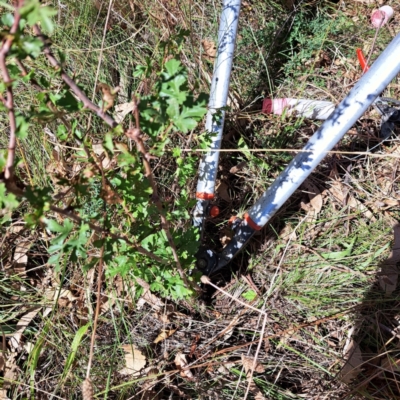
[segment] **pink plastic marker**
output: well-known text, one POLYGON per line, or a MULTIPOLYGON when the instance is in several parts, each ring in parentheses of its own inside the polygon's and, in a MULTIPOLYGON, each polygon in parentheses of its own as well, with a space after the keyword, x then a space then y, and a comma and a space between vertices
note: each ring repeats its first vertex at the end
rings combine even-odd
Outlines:
POLYGON ((278 115, 282 115, 285 110, 286 115, 290 115, 296 112, 298 116, 311 119, 326 120, 335 109, 335 104, 328 101, 311 100, 303 99, 285 98, 269 99, 267 98, 263 100, 262 112, 267 114, 272 113, 278 115))
POLYGON ((394 12, 392 7, 386 5, 381 7, 378 10, 374 10, 371 16, 371 23, 375 28, 379 28, 387 23, 391 17, 392 17, 394 12))

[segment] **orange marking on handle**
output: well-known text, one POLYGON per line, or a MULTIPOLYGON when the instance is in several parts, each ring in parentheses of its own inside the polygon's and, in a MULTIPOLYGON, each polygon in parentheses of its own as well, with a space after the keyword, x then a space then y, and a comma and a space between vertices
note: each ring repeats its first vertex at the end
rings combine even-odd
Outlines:
POLYGON ((210 200, 214 199, 214 194, 207 193, 203 192, 197 192, 196 194, 196 198, 199 199, 206 200, 210 200))
POLYGON ((368 71, 369 69, 369 65, 368 67, 367 62, 361 49, 359 47, 356 51, 359 63, 360 63, 361 68, 363 72, 364 73, 368 71))
POLYGON ((248 214, 249 213, 245 213, 244 218, 248 225, 253 229, 258 231, 262 229, 262 227, 258 226, 251 218, 248 214))

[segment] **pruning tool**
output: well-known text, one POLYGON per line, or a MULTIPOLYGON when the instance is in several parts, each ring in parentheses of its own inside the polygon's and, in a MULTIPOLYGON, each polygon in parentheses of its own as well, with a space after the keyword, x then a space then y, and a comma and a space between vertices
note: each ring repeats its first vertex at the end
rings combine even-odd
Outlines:
MULTIPOLYGON (((373 103, 374 108, 378 111, 381 116, 381 130, 380 135, 383 140, 388 139, 392 135, 396 123, 400 123, 400 109, 395 107, 391 106, 391 104, 395 105, 400 106, 400 101, 392 98, 382 97, 378 96, 373 103)), ((362 51, 359 47, 356 51, 357 57, 361 68, 364 73, 368 71, 369 67, 362 51)))
MULTIPOLYGON (((347 96, 337 107, 278 177, 259 199, 241 218, 233 217, 230 222, 234 235, 231 241, 218 253, 204 246, 200 248, 197 254, 197 268, 207 275, 211 275, 227 265, 245 246, 255 232, 261 230, 318 165, 326 155, 374 102, 390 82, 400 71, 400 33, 393 40, 365 74, 360 79, 347 96)), ((218 208, 211 203, 215 198, 215 182, 218 169, 219 153, 221 145, 228 91, 238 24, 241 0, 224 0, 220 21, 217 50, 211 86, 209 104, 205 128, 211 135, 210 148, 201 161, 199 167, 199 175, 196 193, 197 202, 193 214, 193 224, 200 229, 202 239, 204 234, 204 219, 218 214, 218 208)), ((396 112, 386 108, 385 100, 378 99, 376 103, 385 113, 386 122, 392 123, 394 119, 398 118, 396 112)))

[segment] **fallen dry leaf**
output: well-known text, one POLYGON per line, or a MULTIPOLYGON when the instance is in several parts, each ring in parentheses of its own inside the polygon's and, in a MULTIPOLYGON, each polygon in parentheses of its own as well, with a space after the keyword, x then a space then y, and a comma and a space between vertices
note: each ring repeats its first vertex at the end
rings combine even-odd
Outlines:
POLYGON ((209 39, 205 39, 201 41, 202 46, 204 50, 203 56, 208 60, 211 61, 214 59, 217 53, 217 47, 214 41, 209 39))
POLYGON ((390 355, 386 355, 384 359, 382 360, 381 364, 381 368, 387 371, 392 373, 396 373, 400 372, 400 360, 397 360, 393 357, 388 356, 390 355))
POLYGON ((113 88, 112 88, 108 85, 104 83, 98 83, 96 90, 97 91, 101 91, 102 93, 103 107, 103 111, 106 111, 112 107, 113 107, 116 95, 120 89, 119 87, 113 88))
POLYGON ((246 161, 243 161, 241 162, 235 166, 231 168, 229 172, 233 174, 235 174, 243 168, 247 164, 246 161))
POLYGON ((217 337, 221 337, 223 334, 223 337, 225 341, 229 339, 232 336, 234 329, 236 326, 240 321, 240 316, 235 316, 230 322, 228 326, 219 333, 217 337))
POLYGON ((321 194, 319 190, 315 184, 309 180, 306 180, 303 184, 303 186, 306 190, 311 204, 316 214, 320 213, 321 210, 323 205, 323 200, 321 194))
POLYGON ((254 399, 257 400, 266 400, 266 399, 261 392, 262 391, 258 391, 255 395, 254 399))
POLYGON ((296 231, 295 231, 290 223, 287 223, 284 227, 280 232, 279 234, 280 238, 284 240, 286 242, 290 240, 291 241, 295 241, 297 240, 297 236, 296 231))
POLYGON ((225 182, 221 182, 217 185, 216 190, 218 194, 221 198, 222 199, 228 202, 230 202, 231 201, 228 190, 228 186, 225 182))
POLYGON ((16 352, 12 353, 9 353, 5 361, 4 375, 2 379, 2 387, 0 390, 0 400, 11 400, 7 396, 7 390, 11 387, 11 383, 17 379, 18 372, 18 368, 16 364, 16 360, 17 354, 16 352))
POLYGON ((40 306, 24 315, 17 324, 16 326, 17 330, 16 331, 13 335, 10 340, 10 344, 16 351, 20 345, 21 338, 23 333, 26 328, 35 317, 38 313, 41 308, 40 306))
POLYGON ((146 356, 134 345, 129 344, 125 345, 121 345, 125 353, 125 367, 118 372, 123 375, 131 375, 132 377, 139 376, 141 370, 145 367, 146 363, 146 356))
POLYGON ((331 183, 331 187, 328 190, 333 196, 337 201, 343 205, 347 204, 350 207, 359 211, 363 213, 365 217, 369 219, 374 222, 377 219, 373 215, 364 204, 363 204, 353 196, 350 194, 348 188, 338 181, 336 181, 331 183))
POLYGON ((156 296, 149 291, 145 291, 138 301, 137 304, 137 309, 141 309, 145 303, 148 303, 154 310, 159 311, 164 307, 164 303, 156 296))
POLYGON ((363 362, 362 354, 359 346, 351 337, 343 350, 344 358, 346 360, 340 374, 341 380, 345 383, 349 383, 358 376, 361 370, 361 366, 363 362))
POLYGON ((154 341, 153 343, 157 344, 158 343, 166 339, 174 334, 177 330, 178 329, 165 330, 164 328, 154 341))
MULTIPOLYGON (((242 364, 245 370, 246 374, 250 372, 251 372, 252 368, 253 368, 254 358, 252 357, 246 356, 242 354, 241 360, 242 358, 242 364)), ((262 373, 265 372, 265 369, 263 365, 257 361, 255 366, 254 371, 258 373, 262 373)))
POLYGON ((133 102, 126 102, 128 103, 119 104, 115 106, 114 119, 118 124, 122 122, 126 115, 130 114, 134 109, 135 103, 133 102))
POLYGON ((224 227, 219 233, 219 238, 221 243, 223 247, 227 246, 229 244, 233 237, 234 233, 229 227, 224 227))
POLYGON ((3 372, 4 370, 5 364, 5 360, 2 352, 0 352, 0 372, 3 372))
POLYGON ((83 381, 82 386, 82 396, 83 400, 92 400, 93 398, 94 393, 93 386, 92 382, 90 378, 87 378, 83 381))
POLYGON ((177 368, 181 370, 181 376, 187 378, 191 380, 194 378, 193 374, 190 369, 187 368, 188 364, 186 358, 186 357, 182 352, 178 352, 176 355, 175 360, 175 364, 177 368))
POLYGON ((19 275, 19 276, 24 277, 26 276, 26 268, 28 261, 28 256, 27 254, 30 247, 32 243, 28 240, 21 240, 17 245, 14 254, 13 267, 13 271, 19 275))
POLYGON ((383 265, 379 274, 378 273, 378 278, 380 286, 380 288, 384 291, 386 296, 389 296, 396 289, 398 280, 398 267, 395 265, 383 265))
POLYGON ((93 144, 92 147, 93 151, 99 158, 101 162, 103 169, 106 170, 111 168, 112 161, 108 156, 106 151, 101 143, 97 144, 93 144))

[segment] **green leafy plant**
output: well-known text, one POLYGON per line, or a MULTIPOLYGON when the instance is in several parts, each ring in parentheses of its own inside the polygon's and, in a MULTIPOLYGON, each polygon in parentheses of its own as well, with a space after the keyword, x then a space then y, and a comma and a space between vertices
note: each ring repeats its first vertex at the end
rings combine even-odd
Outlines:
MULTIPOLYGON (((341 45, 337 42, 341 35, 347 35, 356 29, 354 23, 341 13, 336 13, 335 19, 326 12, 322 12, 315 17, 310 12, 302 11, 295 15, 292 28, 287 40, 288 50, 284 51, 287 56, 283 69, 286 77, 290 75, 297 76, 302 75, 315 61, 318 54, 322 50, 334 53, 336 48, 341 45)), ((347 53, 350 49, 343 49, 347 53)))
POLYGON ((91 101, 84 90, 66 71, 65 58, 61 53, 53 55, 49 38, 42 33, 41 28, 50 34, 53 29, 52 16, 54 12, 51 8, 42 6, 37 0, 21 1, 14 14, 3 15, 3 46, 0 52, 0 69, 3 76, 1 87, 2 110, 8 112, 10 123, 9 151, 1 158, 0 170, 4 183, 0 184, 0 208, 7 210, 1 223, 7 224, 13 212, 19 211, 20 201, 28 202, 23 215, 30 226, 45 228, 52 236, 48 250, 50 257, 48 263, 60 271, 71 263, 79 263, 86 270, 104 262, 107 266, 106 274, 111 277, 118 275, 147 280, 152 290, 176 299, 193 295, 196 283, 190 273, 198 246, 199 234, 191 225, 188 210, 194 204, 185 185, 196 173, 196 160, 192 157, 184 158, 172 137, 175 132, 184 135, 193 130, 206 113, 207 96, 201 92, 196 96, 188 81, 187 71, 179 60, 179 51, 187 33, 182 31, 173 39, 164 44, 164 53, 172 55, 156 64, 149 60, 147 66, 137 66, 134 76, 138 79, 147 79, 158 68, 154 85, 148 95, 131 99, 132 114, 126 122, 118 123, 107 111, 112 109, 117 90, 104 83, 100 84, 104 96, 96 103, 91 101), (59 144, 71 147, 70 151, 60 155, 70 167, 53 177, 53 183, 43 187, 33 187, 19 180, 16 173, 16 138, 22 140, 31 134, 32 125, 41 125, 54 132, 59 144), (174 177, 180 196, 169 202, 163 201, 157 179, 153 172, 154 164, 168 153, 176 167, 174 177), (34 92, 35 101, 29 105, 16 107, 20 85, 27 86, 34 92), (104 123, 96 126, 98 132, 88 132, 90 110, 104 123), (103 152, 99 155, 94 148, 101 136, 103 152), (48 65, 37 59, 40 55, 45 55, 48 65), (129 141, 134 142, 136 146, 128 146, 129 141), (104 158, 111 161, 105 166, 104 158))

